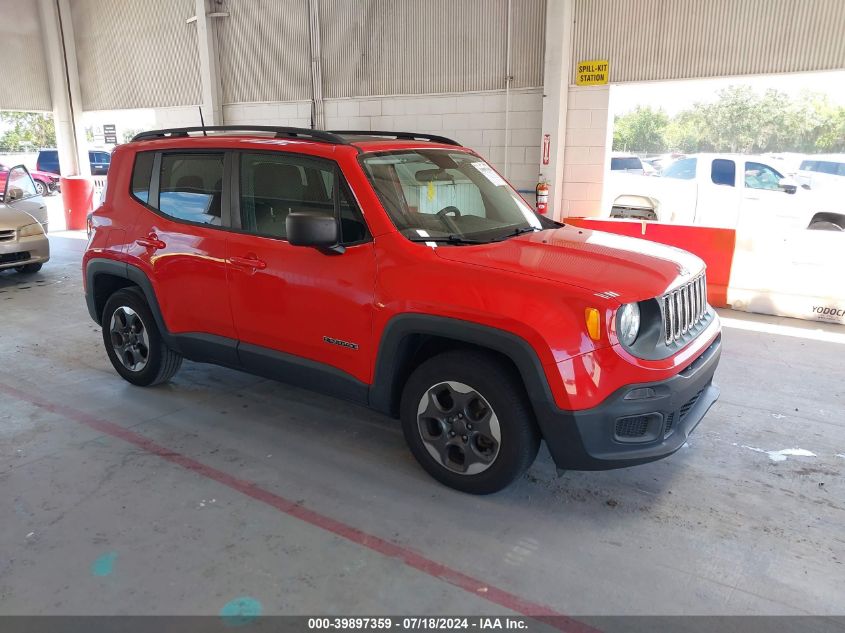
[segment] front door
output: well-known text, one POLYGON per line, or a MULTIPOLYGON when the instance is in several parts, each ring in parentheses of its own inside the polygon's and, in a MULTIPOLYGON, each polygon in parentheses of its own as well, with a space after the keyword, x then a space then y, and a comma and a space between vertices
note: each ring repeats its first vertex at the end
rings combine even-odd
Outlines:
POLYGON ((272 373, 271 366, 301 367, 303 372, 313 376, 322 376, 321 369, 328 369, 328 375, 342 371, 341 382, 351 377, 365 383, 369 381, 372 349, 372 318, 375 272, 374 246, 362 216, 336 164, 327 160, 282 152, 262 153, 241 153, 234 160, 238 165, 237 190, 233 198, 233 224, 240 230, 229 233, 227 252, 231 304, 240 345, 239 352, 242 362, 255 371, 272 373), (286 216, 293 211, 335 214, 341 227, 343 252, 291 245, 286 240, 286 216))
POLYGON ((4 172, 0 173, 0 184, 2 184, 3 202, 29 214, 39 222, 47 231, 48 219, 47 208, 43 197, 38 194, 33 181, 27 169, 22 165, 17 165, 4 172))

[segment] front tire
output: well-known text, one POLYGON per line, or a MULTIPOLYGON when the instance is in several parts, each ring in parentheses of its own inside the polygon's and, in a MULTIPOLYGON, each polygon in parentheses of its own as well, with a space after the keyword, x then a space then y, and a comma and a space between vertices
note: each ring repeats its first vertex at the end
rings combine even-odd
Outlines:
POLYGON ((43 263, 33 263, 16 267, 15 271, 20 274, 34 274, 39 272, 43 268, 43 263))
POLYGON ((166 382, 179 370, 183 357, 166 345, 143 295, 136 289, 123 289, 114 293, 107 301, 102 314, 102 332, 104 344, 111 363, 117 372, 127 381, 138 386, 151 386, 166 382))
POLYGON ((534 460, 539 449, 540 437, 527 397, 517 374, 493 354, 463 350, 443 353, 424 362, 410 376, 404 388, 400 408, 403 431, 411 452, 423 468, 438 481, 457 490, 474 494, 489 494, 501 490, 524 473, 534 460))
POLYGON ((46 196, 49 192, 49 188, 46 183, 40 180, 34 180, 35 187, 37 195, 42 196, 46 196))

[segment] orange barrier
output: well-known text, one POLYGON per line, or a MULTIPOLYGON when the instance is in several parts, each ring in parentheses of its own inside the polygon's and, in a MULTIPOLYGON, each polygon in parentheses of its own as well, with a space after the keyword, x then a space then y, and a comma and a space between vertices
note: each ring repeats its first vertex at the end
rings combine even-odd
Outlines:
POLYGON ((729 283, 736 241, 736 230, 730 229, 696 226, 664 224, 654 222, 570 217, 563 219, 566 223, 585 228, 640 238, 677 247, 688 251, 700 257, 707 264, 708 300, 714 307, 727 307, 727 288, 729 283))
POLYGON ((92 178, 81 176, 61 177, 61 191, 67 230, 82 230, 86 228, 87 217, 93 208, 94 183, 92 178))

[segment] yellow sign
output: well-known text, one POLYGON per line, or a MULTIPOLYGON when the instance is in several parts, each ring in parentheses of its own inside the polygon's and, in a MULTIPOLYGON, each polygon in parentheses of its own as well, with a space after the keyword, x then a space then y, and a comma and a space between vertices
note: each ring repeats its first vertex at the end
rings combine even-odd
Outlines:
POLYGON ((600 85, 607 84, 609 79, 609 60, 589 60, 579 62, 577 68, 576 81, 576 85, 600 85))

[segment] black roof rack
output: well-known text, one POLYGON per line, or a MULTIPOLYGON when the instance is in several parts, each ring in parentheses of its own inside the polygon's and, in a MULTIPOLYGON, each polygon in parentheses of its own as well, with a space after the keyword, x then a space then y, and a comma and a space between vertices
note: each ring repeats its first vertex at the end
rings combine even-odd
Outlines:
POLYGON ((373 131, 367 130, 348 130, 342 131, 332 130, 330 133, 334 135, 351 136, 369 136, 394 138, 404 140, 423 140, 457 146, 461 146, 461 144, 452 139, 442 136, 422 133, 406 132, 373 131))
POLYGON ((350 144, 347 140, 335 133, 306 128, 248 125, 227 125, 223 126, 188 127, 154 130, 142 132, 133 137, 132 142, 170 137, 187 137, 191 133, 226 132, 253 132, 272 133, 277 138, 290 138, 310 140, 334 144, 350 144))

